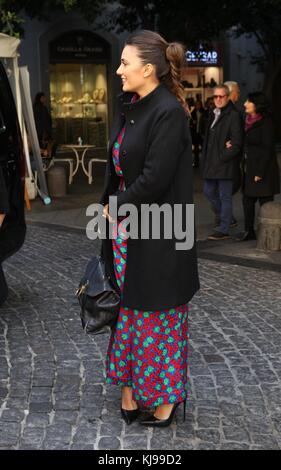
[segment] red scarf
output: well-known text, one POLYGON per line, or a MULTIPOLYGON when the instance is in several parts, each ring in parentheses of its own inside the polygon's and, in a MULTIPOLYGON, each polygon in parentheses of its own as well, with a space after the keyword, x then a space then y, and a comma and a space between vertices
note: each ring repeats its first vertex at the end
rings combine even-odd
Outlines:
POLYGON ((251 115, 249 114, 246 116, 245 129, 247 133, 248 131, 253 125, 254 124, 259 121, 263 119, 263 116, 261 114, 251 115))

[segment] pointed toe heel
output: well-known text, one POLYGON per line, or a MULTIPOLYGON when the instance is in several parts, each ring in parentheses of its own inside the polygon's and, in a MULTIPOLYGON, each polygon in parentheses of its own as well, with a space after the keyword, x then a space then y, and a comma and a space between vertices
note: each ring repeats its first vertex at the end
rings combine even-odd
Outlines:
POLYGON ((129 425, 137 419, 140 413, 140 411, 139 409, 133 410, 126 410, 122 408, 121 409, 121 413, 122 419, 127 423, 125 424, 129 425))
POLYGON ((170 426, 173 420, 176 411, 178 407, 181 403, 183 403, 184 406, 183 421, 185 421, 186 415, 186 399, 182 402, 175 403, 173 407, 169 417, 166 419, 159 419, 157 418, 152 414, 146 417, 140 421, 140 425, 141 424, 145 426, 162 427, 166 427, 170 426))

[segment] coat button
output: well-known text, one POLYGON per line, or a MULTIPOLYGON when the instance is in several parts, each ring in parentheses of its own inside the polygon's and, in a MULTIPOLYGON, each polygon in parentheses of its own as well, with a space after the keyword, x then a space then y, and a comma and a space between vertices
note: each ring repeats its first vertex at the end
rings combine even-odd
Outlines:
POLYGON ((135 124, 135 122, 132 118, 132 120, 130 120, 130 124, 133 125, 135 124))

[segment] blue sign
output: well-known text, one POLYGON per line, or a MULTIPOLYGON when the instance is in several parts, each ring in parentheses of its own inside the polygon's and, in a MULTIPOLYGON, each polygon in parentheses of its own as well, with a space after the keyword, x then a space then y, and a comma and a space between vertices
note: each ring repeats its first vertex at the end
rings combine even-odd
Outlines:
POLYGON ((187 51, 186 54, 186 58, 187 62, 191 65, 212 66, 218 66, 220 61, 218 51, 213 50, 209 51, 208 51, 201 49, 197 51, 187 51))

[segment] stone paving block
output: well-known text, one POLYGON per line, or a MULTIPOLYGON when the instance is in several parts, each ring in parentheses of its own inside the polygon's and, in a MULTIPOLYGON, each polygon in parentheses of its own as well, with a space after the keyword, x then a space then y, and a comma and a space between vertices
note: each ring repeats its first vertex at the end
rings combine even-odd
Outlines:
POLYGON ((195 431, 195 436, 202 441, 212 443, 210 444, 214 444, 219 445, 221 440, 221 435, 219 430, 215 429, 210 429, 206 428, 208 429, 199 429, 195 431))
POLYGON ((44 441, 42 446, 42 450, 53 450, 68 451, 69 449, 69 444, 63 444, 61 441, 52 439, 50 440, 46 440, 44 441))
POLYGON ((220 422, 220 418, 215 416, 210 415, 207 415, 203 416, 199 416, 197 419, 198 427, 201 428, 219 428, 220 422))
POLYGON ((73 444, 70 449, 70 450, 87 451, 93 451, 94 449, 94 445, 82 443, 81 444, 77 443, 78 444, 73 444))
POLYGON ((223 443, 220 447, 220 450, 250 450, 251 448, 252 447, 248 444, 235 442, 225 442, 227 443, 223 443))
POLYGON ((73 438, 73 442, 79 442, 94 443, 97 435, 98 425, 98 423, 92 423, 85 421, 80 421, 75 431, 74 437, 73 438))
POLYGON ((25 415, 24 410, 14 409, 5 409, 2 413, 1 417, 1 421, 10 422, 14 422, 19 423, 24 419, 25 415))
POLYGON ((19 441, 21 428, 19 423, 4 422, 0 420, 0 447, 4 448, 7 447, 16 446, 19 441))
POLYGON ((209 443, 211 442, 202 442, 197 446, 196 450, 210 451, 211 450, 218 450, 218 448, 217 444, 209 443))
POLYGON ((103 423, 101 424, 100 431, 100 435, 103 436, 108 436, 112 435, 112 434, 117 436, 121 435, 121 434, 123 427, 123 421, 114 421, 114 422, 109 424, 103 423))
POLYGON ((195 445, 194 441, 190 441, 187 439, 182 439, 178 438, 174 441, 173 446, 173 450, 193 450, 195 449, 195 445))
POLYGON ((76 424, 79 414, 79 412, 78 411, 74 411, 63 410, 59 411, 56 411, 53 418, 53 424, 60 423, 70 424, 72 425, 76 424))
POLYGON ((63 411, 61 410, 68 411, 66 410, 78 411, 80 408, 80 401, 79 396, 73 397, 68 398, 64 399, 63 394, 58 400, 57 398, 53 407, 54 410, 59 411, 57 410, 63 411))
POLYGON ((49 414, 45 412, 43 413, 30 412, 27 417, 25 426, 29 428, 34 428, 32 427, 39 428, 41 427, 44 428, 49 424, 50 419, 49 414))
POLYGON ((177 423, 176 434, 177 438, 190 439, 188 438, 194 437, 195 432, 194 430, 195 426, 195 422, 194 421, 186 420, 186 422, 182 423, 177 423))
POLYGON ((20 448, 27 446, 30 446, 37 449, 41 448, 45 435, 45 430, 40 427, 34 427, 30 428, 25 428, 24 432, 20 441, 20 448))
POLYGON ((272 436, 261 434, 253 434, 252 437, 253 443, 261 447, 265 450, 276 450, 280 449, 278 441, 275 437, 276 436, 272 436))
MULTIPOLYGON (((101 437, 98 443, 98 449, 101 450, 120 450, 121 446, 120 444, 120 440, 115 437, 111 437, 109 436, 107 437, 101 437)), ((135 449, 137 448, 135 447, 134 447, 135 449)))
POLYGON ((150 446, 151 450, 173 450, 174 448, 174 444, 173 440, 168 441, 166 437, 165 439, 165 436, 158 437, 157 433, 155 433, 152 438, 150 442, 150 446))
POLYGON ((48 413, 52 411, 53 407, 52 403, 50 402, 32 402, 29 404, 29 408, 30 412, 35 413, 48 413))
POLYGON ((224 426, 223 429, 223 433, 226 441, 235 441, 243 443, 247 443, 251 441, 248 431, 244 428, 236 426, 224 426))

